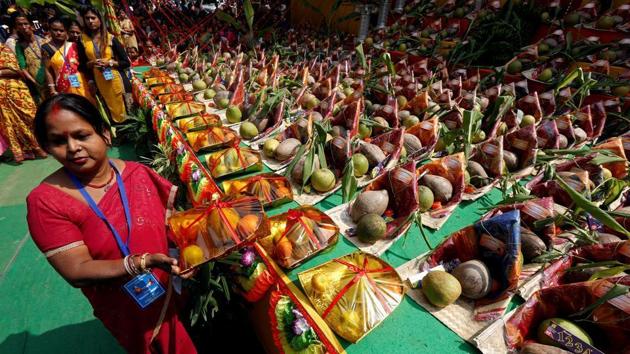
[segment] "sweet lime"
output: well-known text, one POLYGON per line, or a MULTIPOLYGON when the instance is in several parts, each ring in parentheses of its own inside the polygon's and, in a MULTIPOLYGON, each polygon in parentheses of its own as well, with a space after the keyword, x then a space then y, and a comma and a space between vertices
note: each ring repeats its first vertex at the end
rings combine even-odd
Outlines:
POLYGON ((354 173, 355 177, 360 177, 366 174, 368 170, 369 166, 369 163, 367 159, 364 155, 360 153, 357 153, 352 156, 352 161, 354 169, 354 173))
POLYGON ((247 139, 251 139, 253 138, 259 134, 259 132, 257 128, 253 123, 249 122, 243 122, 240 127, 239 132, 242 138, 247 139))
POLYGON ((312 174, 310 178, 312 187, 317 191, 322 193, 327 192, 333 189, 336 183, 336 179, 334 173, 328 169, 318 169, 312 174))
POLYGON ((230 106, 226 111, 226 117, 229 123, 237 123, 241 121, 242 115, 241 111, 240 110, 237 106, 230 106))

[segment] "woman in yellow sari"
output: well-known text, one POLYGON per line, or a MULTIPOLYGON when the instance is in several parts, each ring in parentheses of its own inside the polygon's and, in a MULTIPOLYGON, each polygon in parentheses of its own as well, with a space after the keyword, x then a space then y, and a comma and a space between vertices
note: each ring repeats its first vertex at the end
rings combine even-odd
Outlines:
POLYGON ((0 42, 0 135, 7 145, 13 154, 15 162, 20 163, 25 159, 32 159, 35 157, 47 157, 46 153, 39 146, 32 132, 33 119, 36 112, 36 107, 27 87, 22 79, 20 67, 14 54, 10 48, 0 42))
POLYGON ((131 66, 126 53, 118 39, 108 32, 101 15, 94 7, 88 6, 81 11, 85 26, 85 31, 78 45, 80 70, 93 79, 100 95, 104 100, 113 122, 120 123, 124 121, 126 113, 124 97, 125 92, 131 92, 131 86, 127 77, 122 73, 131 66))
POLYGON ((84 74, 78 71, 79 62, 77 44, 68 41, 68 31, 69 23, 59 18, 53 18, 49 23, 49 28, 52 40, 42 46, 42 51, 44 63, 46 70, 46 79, 51 95, 55 95, 59 93, 73 93, 85 97, 93 103, 97 104, 92 94, 89 90, 87 81, 84 74))

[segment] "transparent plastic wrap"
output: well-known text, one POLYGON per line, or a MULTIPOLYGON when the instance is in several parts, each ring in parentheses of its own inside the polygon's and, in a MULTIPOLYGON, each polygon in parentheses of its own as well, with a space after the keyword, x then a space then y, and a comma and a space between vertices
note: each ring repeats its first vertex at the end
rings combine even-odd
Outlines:
POLYGON ((259 242, 270 256, 281 266, 285 268, 293 268, 325 249, 336 244, 339 234, 339 229, 328 215, 311 206, 305 206, 290 210, 285 213, 269 218, 270 233, 266 236, 260 238, 259 242))
POLYGON ((204 130, 195 131, 186 133, 186 139, 189 143, 193 151, 197 153, 204 151, 210 151, 225 147, 233 144, 238 137, 236 133, 232 129, 221 127, 210 127, 204 130))
POLYGON ((179 84, 176 84, 172 83, 174 84, 169 84, 158 86, 151 88, 151 93, 156 96, 167 94, 184 93, 186 92, 183 86, 179 84))
POLYGON ((627 292, 615 297, 608 296, 612 290, 630 286, 630 275, 612 280, 606 279, 571 284, 548 288, 538 291, 514 312, 512 316, 505 320, 505 340, 509 350, 516 351, 533 342, 539 342, 543 336, 544 342, 575 352, 592 353, 596 352, 573 339, 578 337, 583 341, 601 352, 610 353, 625 353, 630 346, 630 308, 627 298, 627 292), (553 336, 556 340, 551 339, 547 331, 554 324, 559 325, 573 336, 553 336), (578 343, 583 351, 574 351, 578 343), (587 308, 591 309, 585 312, 587 308))
POLYGON ((607 140, 601 143, 594 147, 595 150, 606 150, 610 151, 619 157, 626 161, 617 161, 603 164, 601 165, 611 171, 613 177, 620 179, 626 178, 628 175, 628 156, 626 156, 622 137, 615 137, 607 140))
POLYGON ((244 197, 236 199, 228 198, 211 202, 208 206, 195 208, 186 211, 173 214, 168 220, 168 224, 172 232, 174 241, 180 250, 180 267, 186 271, 203 263, 221 256, 243 245, 247 242, 269 231, 269 224, 260 202, 255 197, 244 197))
POLYGON ((194 100, 193 96, 191 94, 183 92, 178 92, 180 93, 171 93, 159 95, 158 98, 159 102, 163 104, 173 103, 180 102, 190 102, 194 100))
POLYGON ((560 142, 560 134, 558 130, 556 120, 544 120, 538 127, 536 131, 538 145, 536 146, 540 149, 558 149, 560 142))
POLYGON ((212 179, 207 176, 205 172, 202 171, 202 167, 197 163, 192 163, 190 166, 190 179, 185 182, 189 199, 194 207, 199 207, 208 204, 222 196, 222 194, 218 187, 212 179))
POLYGON ((190 116, 206 111, 206 107, 203 103, 195 102, 185 102, 169 103, 165 104, 165 108, 167 113, 169 117, 173 120, 190 116))
POLYGON ((519 177, 523 177, 522 174, 526 174, 524 170, 530 170, 527 174, 531 173, 531 167, 535 164, 537 148, 537 136, 535 127, 531 125, 506 134, 504 141, 504 153, 507 151, 513 153, 516 157, 516 164, 512 164, 507 165, 508 170, 514 175, 521 174, 519 177))
POLYGON ((224 191, 228 195, 250 195, 256 197, 260 200, 264 207, 271 206, 275 207, 290 201, 293 199, 293 195, 290 184, 286 177, 271 173, 267 173, 235 180, 227 180, 222 183, 224 191))
POLYGON ((334 126, 340 126, 347 130, 347 134, 343 138, 351 138, 355 136, 358 132, 360 115, 362 111, 362 105, 361 101, 354 101, 341 109, 339 113, 330 119, 331 125, 334 126))
POLYGON ((307 296, 317 311, 337 334, 347 340, 354 343, 358 341, 389 316, 402 301, 406 289, 400 277, 392 267, 377 257, 360 252, 355 252, 298 274, 299 280, 307 296))
POLYGON ((161 77, 150 77, 146 79, 144 83, 147 87, 151 88, 155 86, 157 86, 169 84, 174 84, 175 82, 171 77, 167 76, 163 76, 161 77))
POLYGON ((178 129, 184 133, 201 130, 203 130, 209 127, 222 127, 222 122, 220 116, 216 114, 212 114, 204 112, 201 112, 185 118, 178 119, 173 123, 178 129))
POLYGON ((261 171, 262 169, 262 163, 260 153, 251 149, 238 146, 238 141, 233 143, 232 147, 216 152, 210 154, 206 156, 206 162, 212 177, 215 178, 219 178, 235 174, 248 172, 261 171))

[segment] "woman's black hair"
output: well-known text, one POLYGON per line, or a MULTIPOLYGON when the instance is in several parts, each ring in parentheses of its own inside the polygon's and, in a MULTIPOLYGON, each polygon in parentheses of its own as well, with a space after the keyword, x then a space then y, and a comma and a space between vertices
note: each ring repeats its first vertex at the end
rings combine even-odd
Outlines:
POLYGON ((10 15, 10 25, 11 29, 14 29, 16 24, 17 19, 21 17, 24 18, 25 18, 30 21, 29 17, 23 12, 18 10, 17 10, 10 15))
POLYGON ((46 120, 49 115, 57 112, 62 109, 70 111, 76 114, 91 125, 97 134, 104 138, 108 128, 105 122, 102 118, 98 109, 86 98, 80 95, 64 93, 47 98, 38 108, 34 120, 34 131, 35 137, 40 146, 47 150, 48 142, 47 127, 46 120))
POLYGON ((48 24, 49 26, 53 24, 54 23, 58 23, 62 24, 62 25, 66 31, 68 31, 71 24, 71 20, 68 17, 64 16, 55 16, 48 21, 48 24))

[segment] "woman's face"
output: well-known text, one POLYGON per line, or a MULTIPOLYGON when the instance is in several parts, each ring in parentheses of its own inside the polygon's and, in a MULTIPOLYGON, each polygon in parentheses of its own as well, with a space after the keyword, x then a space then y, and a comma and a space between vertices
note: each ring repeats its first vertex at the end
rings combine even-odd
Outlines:
POLYGON ((31 23, 30 22, 27 18, 23 17, 18 17, 15 21, 15 27, 18 35, 25 38, 30 38, 33 32, 32 31, 31 23))
POLYGON ((91 30, 91 31, 95 31, 99 29, 101 25, 101 21, 98 16, 94 13, 90 11, 84 15, 84 18, 85 26, 91 30))
POLYGON ((107 149, 110 142, 109 132, 105 132, 104 137, 98 134, 90 124, 79 115, 74 112, 62 108, 58 109, 53 108, 46 118, 47 135, 48 143, 46 149, 56 160, 73 173, 79 176, 94 173, 107 161, 107 149))
POLYGON ((50 33, 53 40, 59 42, 63 42, 67 40, 67 33, 64 26, 59 22, 54 22, 50 24, 50 33))
POLYGON ((69 29, 69 31, 68 36, 70 41, 75 42, 79 42, 82 32, 80 27, 76 25, 72 25, 69 29))

